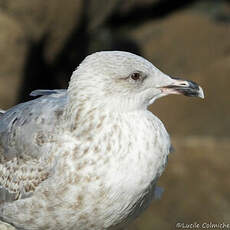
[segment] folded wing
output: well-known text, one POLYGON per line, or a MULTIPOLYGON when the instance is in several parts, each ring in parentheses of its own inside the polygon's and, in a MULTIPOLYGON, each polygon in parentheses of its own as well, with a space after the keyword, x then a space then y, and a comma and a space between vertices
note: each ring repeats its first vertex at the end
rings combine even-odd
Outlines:
POLYGON ((51 168, 53 167, 50 159, 52 146, 55 142, 55 136, 58 132, 58 127, 60 126, 63 112, 67 99, 67 94, 65 90, 45 91, 38 90, 31 93, 35 96, 43 96, 36 99, 13 107, 5 112, 0 112, 0 201, 11 201, 30 196, 39 184, 48 178, 51 168))

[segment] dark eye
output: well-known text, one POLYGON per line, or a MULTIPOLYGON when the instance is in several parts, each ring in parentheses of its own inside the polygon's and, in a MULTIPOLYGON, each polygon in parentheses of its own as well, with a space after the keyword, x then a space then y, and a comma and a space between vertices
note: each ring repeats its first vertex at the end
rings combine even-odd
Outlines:
POLYGON ((141 75, 140 77, 140 73, 133 73, 133 75, 132 73, 130 77, 134 80, 136 81, 140 79, 141 75))

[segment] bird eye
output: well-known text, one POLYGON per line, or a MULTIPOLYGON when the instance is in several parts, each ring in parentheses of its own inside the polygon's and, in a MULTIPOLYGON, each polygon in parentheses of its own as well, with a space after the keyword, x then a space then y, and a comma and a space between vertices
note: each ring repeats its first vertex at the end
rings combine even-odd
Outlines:
POLYGON ((140 79, 141 75, 140 77, 140 73, 133 73, 133 75, 132 73, 130 77, 134 80, 136 81, 140 79))

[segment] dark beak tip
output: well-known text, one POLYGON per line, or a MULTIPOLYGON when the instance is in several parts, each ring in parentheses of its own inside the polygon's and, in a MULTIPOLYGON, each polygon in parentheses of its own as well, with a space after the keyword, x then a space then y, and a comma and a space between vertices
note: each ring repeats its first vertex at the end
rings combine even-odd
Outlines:
POLYGON ((204 93, 202 88, 195 82, 187 80, 183 80, 178 78, 171 78, 175 80, 174 84, 167 86, 167 88, 180 94, 191 97, 198 97, 204 99, 204 93))

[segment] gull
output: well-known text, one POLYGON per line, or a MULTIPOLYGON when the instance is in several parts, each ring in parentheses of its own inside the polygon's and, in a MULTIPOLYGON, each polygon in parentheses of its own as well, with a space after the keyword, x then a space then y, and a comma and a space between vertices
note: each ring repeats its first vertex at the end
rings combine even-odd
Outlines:
POLYGON ((157 180, 164 170, 171 147, 170 138, 162 122, 148 110, 148 106, 152 104, 156 99, 169 94, 180 94, 197 97, 204 98, 203 89, 194 82, 171 77, 165 74, 144 58, 128 52, 118 51, 103 51, 88 55, 73 73, 67 90, 36 90, 31 93, 36 99, 17 105, 6 111, 0 111, 0 216, 1 220, 14 226, 18 229, 31 230, 93 230, 121 229, 138 216, 148 207, 156 192, 156 184, 157 180))

